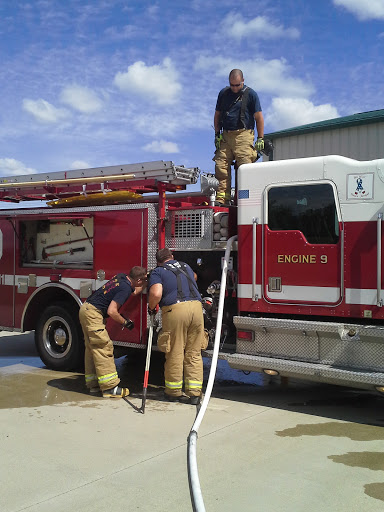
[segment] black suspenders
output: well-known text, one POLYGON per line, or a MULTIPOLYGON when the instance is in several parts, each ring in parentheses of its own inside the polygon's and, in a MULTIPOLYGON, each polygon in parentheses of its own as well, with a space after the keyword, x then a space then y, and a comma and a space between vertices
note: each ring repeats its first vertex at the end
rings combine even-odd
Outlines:
MULTIPOLYGON (((221 127, 224 119, 228 115, 233 106, 239 101, 242 102, 240 110, 239 121, 244 129, 246 129, 245 120, 245 111, 247 107, 249 91, 249 87, 245 86, 238 95, 235 100, 231 103, 226 112, 222 112, 221 117, 221 127)), ((225 87, 225 94, 230 91, 230 87, 225 87)))
POLYGON ((182 284, 181 275, 184 275, 187 279, 189 287, 191 298, 200 300, 200 295, 198 291, 197 286, 190 276, 181 266, 186 264, 180 262, 175 262, 174 264, 170 263, 166 263, 162 266, 170 271, 176 276, 177 280, 177 298, 179 302, 187 300, 187 298, 182 290, 182 284))

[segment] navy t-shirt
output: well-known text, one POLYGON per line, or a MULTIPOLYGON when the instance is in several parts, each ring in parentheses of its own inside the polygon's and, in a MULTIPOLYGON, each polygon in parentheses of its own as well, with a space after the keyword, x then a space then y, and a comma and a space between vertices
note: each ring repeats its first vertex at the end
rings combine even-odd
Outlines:
MULTIPOLYGON (((163 288, 162 298, 159 304, 160 307, 172 305, 178 302, 177 291, 177 277, 172 271, 167 269, 162 266, 158 266, 151 272, 149 280, 148 288, 157 283, 162 284, 163 288)), ((183 263, 182 268, 189 275, 193 282, 192 286, 195 288, 195 295, 191 294, 189 280, 185 275, 181 274, 181 281, 183 296, 183 300, 187 301, 194 300, 200 300, 200 295, 195 281, 193 272, 189 265, 183 263)), ((171 260, 166 263, 174 264, 178 263, 176 260, 171 260)))
MULTIPOLYGON (((219 93, 216 105, 216 110, 222 112, 222 119, 223 129, 229 131, 236 130, 244 127, 240 119, 240 114, 242 102, 241 99, 234 104, 233 103, 242 93, 247 86, 244 85, 242 90, 236 93, 227 87, 221 90, 219 93)), ((255 124, 254 113, 262 111, 258 95, 253 89, 249 88, 247 107, 245 110, 245 124, 247 129, 253 130, 255 124)))
POLYGON ((116 275, 104 285, 93 293, 86 301, 94 306, 102 312, 104 316, 107 316, 107 311, 112 299, 120 305, 124 304, 130 296, 134 290, 131 284, 127 279, 126 274, 121 273, 116 275))

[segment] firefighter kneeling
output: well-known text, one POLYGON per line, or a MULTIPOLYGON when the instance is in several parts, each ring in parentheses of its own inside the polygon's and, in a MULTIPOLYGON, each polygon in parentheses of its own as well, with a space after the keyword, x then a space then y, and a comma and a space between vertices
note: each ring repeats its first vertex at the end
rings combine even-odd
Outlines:
POLYGON ((203 372, 203 364, 201 350, 206 348, 208 341, 204 331, 204 324, 201 297, 196 284, 196 276, 190 267, 185 263, 174 260, 172 253, 167 247, 156 252, 157 267, 151 272, 149 280, 149 313, 155 313, 157 304, 160 304, 162 315, 162 329, 158 337, 158 349, 165 353, 165 365, 164 369, 165 383, 165 398, 170 401, 178 401, 197 405, 200 401, 202 392, 203 372), (185 395, 183 395, 183 374, 185 395))

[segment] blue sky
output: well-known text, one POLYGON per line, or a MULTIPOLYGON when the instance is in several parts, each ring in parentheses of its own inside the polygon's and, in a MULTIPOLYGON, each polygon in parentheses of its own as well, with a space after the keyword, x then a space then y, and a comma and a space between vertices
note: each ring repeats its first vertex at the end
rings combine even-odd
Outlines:
POLYGON ((264 115, 266 133, 294 126, 361 112, 384 108, 384 0, 260 0, 256 1, 164 0, 153 1, 140 0, 0 0, 0 172, 2 176, 169 159, 184 166, 198 166, 202 171, 213 172, 213 117, 218 91, 228 83, 228 73, 233 68, 242 68, 246 84, 258 91, 264 115))

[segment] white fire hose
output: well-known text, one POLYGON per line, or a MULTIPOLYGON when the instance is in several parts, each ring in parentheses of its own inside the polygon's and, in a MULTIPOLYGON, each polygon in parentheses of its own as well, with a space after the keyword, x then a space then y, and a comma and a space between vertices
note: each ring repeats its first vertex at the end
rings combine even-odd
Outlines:
POLYGON ((196 455, 197 439, 198 430, 202 421, 210 399, 215 378, 220 344, 221 332, 227 275, 229 258, 233 242, 238 239, 236 234, 227 241, 227 242, 222 272, 216 329, 211 367, 204 398, 194 423, 191 428, 188 438, 188 455, 187 459, 190 494, 193 508, 193 512, 205 512, 205 508, 199 480, 196 455))

